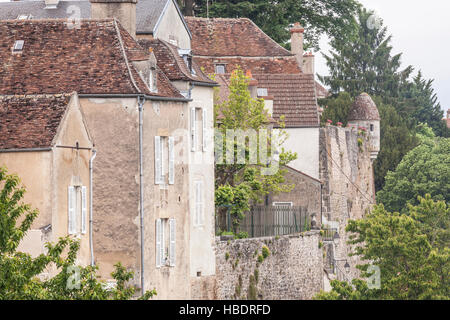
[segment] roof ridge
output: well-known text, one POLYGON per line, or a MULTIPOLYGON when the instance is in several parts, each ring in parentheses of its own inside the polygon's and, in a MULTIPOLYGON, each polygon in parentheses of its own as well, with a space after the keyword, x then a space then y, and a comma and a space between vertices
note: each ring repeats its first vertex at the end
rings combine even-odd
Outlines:
POLYGON ((128 57, 127 57, 125 48, 123 44, 123 42, 118 25, 117 21, 114 17, 114 25, 121 49, 125 62, 130 78, 131 81, 138 93, 142 93, 141 92, 135 81, 128 61, 128 57))
POLYGON ((19 95, 21 94, 8 95, 0 94, 0 100, 4 100, 17 98, 21 99, 32 98, 38 98, 36 99, 45 98, 61 98, 70 97, 78 93, 74 91, 75 92, 70 93, 66 93, 48 94, 31 94, 19 95))
MULTIPOLYGON (((32 23, 38 23, 40 24, 46 22, 65 22, 73 20, 74 19, 68 18, 46 18, 44 19, 29 19, 25 20, 11 19, 0 20, 0 23, 4 24, 9 23, 21 24, 32 23)), ((88 22, 92 23, 99 22, 112 22, 116 19, 114 18, 93 19, 89 18, 80 18, 79 20, 82 22, 88 22)))

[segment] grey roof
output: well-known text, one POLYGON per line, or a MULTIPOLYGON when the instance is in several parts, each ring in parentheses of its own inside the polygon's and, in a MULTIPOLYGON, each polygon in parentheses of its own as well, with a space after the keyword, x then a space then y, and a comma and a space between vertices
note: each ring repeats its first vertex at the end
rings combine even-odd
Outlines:
MULTIPOLYGON (((78 7, 80 11, 80 18, 90 18, 90 9, 91 5, 89 0, 69 1, 60 1, 56 9, 45 9, 45 4, 44 0, 34 0, 32 1, 24 1, 0 2, 0 20, 10 20, 15 19, 22 14, 31 14, 34 19, 43 19, 66 18, 76 16, 78 7)), ((184 24, 190 36, 191 34, 175 0, 138 0, 136 12, 136 29, 138 34, 152 34, 158 26, 162 14, 169 5, 169 1, 173 1, 184 24)))

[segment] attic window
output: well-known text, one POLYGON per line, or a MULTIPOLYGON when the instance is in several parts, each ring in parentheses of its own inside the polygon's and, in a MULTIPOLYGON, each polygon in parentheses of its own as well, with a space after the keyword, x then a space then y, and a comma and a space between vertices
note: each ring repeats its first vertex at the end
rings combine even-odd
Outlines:
POLYGON ((268 89, 266 88, 258 88, 257 91, 257 96, 260 97, 267 97, 268 95, 268 89))
POLYGON ((14 43, 13 52, 19 52, 23 50, 24 42, 24 40, 18 40, 14 43))
POLYGON ((32 18, 32 16, 28 14, 22 14, 18 16, 17 19, 18 20, 27 20, 32 18))
POLYGON ((183 59, 191 74, 195 75, 195 71, 193 69, 192 63, 192 59, 191 50, 189 49, 178 49, 178 52, 179 54, 183 59))
POLYGON ((225 65, 223 64, 216 64, 215 69, 215 73, 218 74, 225 74, 225 65))
POLYGON ((150 69, 149 80, 149 87, 151 92, 153 93, 157 93, 157 75, 156 68, 152 68, 150 69))

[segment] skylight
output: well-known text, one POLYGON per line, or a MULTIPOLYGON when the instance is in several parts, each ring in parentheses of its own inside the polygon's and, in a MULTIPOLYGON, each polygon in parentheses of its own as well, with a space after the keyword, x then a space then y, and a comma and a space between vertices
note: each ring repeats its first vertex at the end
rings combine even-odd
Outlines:
POLYGON ((258 88, 257 91, 257 95, 260 97, 267 97, 268 95, 268 89, 266 88, 258 88))
POLYGON ((13 49, 14 52, 22 51, 23 49, 24 44, 24 40, 19 40, 15 41, 13 49))

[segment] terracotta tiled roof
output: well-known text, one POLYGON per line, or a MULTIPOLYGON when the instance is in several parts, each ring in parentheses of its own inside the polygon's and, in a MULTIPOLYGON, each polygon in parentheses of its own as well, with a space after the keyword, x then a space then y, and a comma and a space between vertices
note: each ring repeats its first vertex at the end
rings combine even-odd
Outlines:
POLYGON ((319 126, 319 120, 315 88, 314 75, 300 74, 295 75, 291 74, 253 74, 253 77, 258 80, 258 88, 268 88, 268 94, 273 97, 273 118, 278 121, 284 114, 286 127, 300 127, 319 126))
POLYGON ((315 82, 316 86, 316 91, 317 97, 318 99, 325 98, 329 97, 330 95, 329 91, 318 82, 317 81, 315 82))
POLYGON ((195 55, 200 56, 230 56, 259 57, 263 56, 267 57, 292 56, 290 52, 282 47, 263 32, 250 20, 246 18, 240 18, 236 19, 230 18, 212 18, 208 19, 204 18, 189 17, 185 17, 187 23, 192 34, 192 45, 195 55))
POLYGON ((248 57, 227 57, 207 58, 196 56, 194 59, 197 64, 204 68, 206 73, 215 73, 215 64, 225 64, 226 73, 230 73, 238 67, 245 71, 250 70, 254 73, 274 73, 297 74, 301 72, 295 57, 268 57, 262 58, 254 57, 256 58, 248 57))
POLYGON ((366 93, 362 93, 357 97, 354 102, 350 108, 348 116, 348 121, 357 120, 380 120, 379 112, 374 102, 370 96, 366 93))
POLYGON ((150 47, 153 51, 157 60, 158 67, 164 72, 171 81, 175 81, 179 80, 199 82, 212 85, 216 85, 216 82, 213 81, 204 74, 199 66, 193 60, 193 67, 195 74, 191 73, 183 59, 178 52, 178 48, 173 45, 162 40, 155 39, 153 40, 148 40, 145 39, 139 40, 139 44, 144 48, 149 49, 150 47))
POLYGON ((139 61, 145 59, 148 54, 137 44, 115 20, 107 19, 103 20, 81 20, 79 28, 67 24, 67 20, 10 20, 0 21, 0 81, 0 94, 35 94, 46 93, 50 94, 75 91, 79 94, 130 94, 143 93, 148 95, 170 97, 182 97, 180 93, 174 88, 164 76, 160 75, 158 83, 158 94, 151 93, 147 85, 133 66, 132 61, 139 61), (12 48, 16 40, 25 40, 23 50, 19 53, 13 53, 12 48))
MULTIPOLYGON (((0 20, 16 19, 19 15, 26 14, 31 14, 34 19, 49 19, 68 18, 72 15, 71 7, 76 7, 79 12, 80 18, 87 19, 91 17, 91 4, 89 0, 73 1, 64 0, 59 2, 57 8, 49 10, 45 8, 45 2, 42 0, 21 0, 23 1, 0 2, 0 20)), ((138 0, 136 6, 136 30, 137 34, 152 34, 158 26, 158 22, 160 18, 169 7, 169 1, 177 2, 173 0, 138 0)), ((183 19, 178 7, 176 6, 180 18, 183 19)), ((187 25, 185 25, 187 30, 187 25)))
POLYGON ((36 148, 43 148, 50 147, 66 110, 71 97, 70 93, 60 95, 19 96, 4 96, 0 95, 0 150, 11 149, 36 148))

